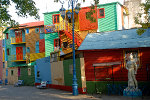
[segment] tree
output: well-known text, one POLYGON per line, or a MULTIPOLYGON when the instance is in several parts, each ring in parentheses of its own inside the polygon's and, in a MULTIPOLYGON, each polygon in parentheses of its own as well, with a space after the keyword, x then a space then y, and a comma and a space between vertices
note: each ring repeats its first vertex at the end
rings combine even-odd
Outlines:
POLYGON ((4 26, 7 26, 8 25, 13 27, 17 25, 18 25, 17 21, 16 21, 11 18, 12 16, 8 13, 8 11, 9 13, 8 8, 11 4, 12 3, 16 4, 15 5, 17 15, 23 17, 33 16, 35 19, 39 19, 40 17, 38 13, 39 8, 38 10, 35 6, 35 2, 32 0, 0 0, 0 30, 2 30, 4 26))
POLYGON ((139 27, 137 31, 138 35, 142 35, 146 30, 147 29, 150 27, 150 0, 146 0, 146 2, 141 4, 142 5, 140 5, 143 11, 140 13, 139 12, 135 18, 135 23, 141 25, 140 29, 139 27))

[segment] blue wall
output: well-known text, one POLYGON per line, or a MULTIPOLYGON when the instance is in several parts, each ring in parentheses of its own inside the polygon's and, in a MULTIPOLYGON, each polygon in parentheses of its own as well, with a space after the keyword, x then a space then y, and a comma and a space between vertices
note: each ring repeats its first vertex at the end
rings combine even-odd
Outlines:
POLYGON ((34 66, 35 72, 35 81, 36 83, 40 83, 40 81, 49 81, 49 84, 53 83, 51 81, 51 68, 50 61, 50 57, 44 57, 46 58, 38 59, 36 61, 36 65, 34 66), (37 78, 37 71, 40 71, 39 75, 40 73, 40 76, 39 78, 37 78))

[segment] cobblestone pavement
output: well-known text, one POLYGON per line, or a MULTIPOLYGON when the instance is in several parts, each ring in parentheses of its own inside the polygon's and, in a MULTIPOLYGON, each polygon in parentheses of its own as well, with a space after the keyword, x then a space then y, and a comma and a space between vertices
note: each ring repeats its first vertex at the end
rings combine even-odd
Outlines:
POLYGON ((30 86, 15 87, 11 85, 0 85, 0 100, 150 100, 150 97, 136 98, 127 97, 121 96, 116 96, 100 95, 102 96, 98 95, 83 95, 79 94, 78 96, 73 96, 71 92, 64 91, 55 89, 38 89, 34 87, 30 86))

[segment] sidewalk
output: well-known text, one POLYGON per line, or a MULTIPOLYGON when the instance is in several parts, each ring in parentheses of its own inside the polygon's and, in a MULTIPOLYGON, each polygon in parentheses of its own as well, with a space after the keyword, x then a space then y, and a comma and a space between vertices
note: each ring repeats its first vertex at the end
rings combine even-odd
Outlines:
POLYGON ((136 98, 127 97, 121 96, 116 96, 100 95, 95 95, 97 94, 92 95, 86 94, 88 95, 83 94, 85 95, 80 94, 77 96, 73 96, 71 92, 64 91, 55 89, 38 89, 34 87, 30 86, 15 87, 11 85, 0 85, 0 100, 150 100, 150 97, 136 98))

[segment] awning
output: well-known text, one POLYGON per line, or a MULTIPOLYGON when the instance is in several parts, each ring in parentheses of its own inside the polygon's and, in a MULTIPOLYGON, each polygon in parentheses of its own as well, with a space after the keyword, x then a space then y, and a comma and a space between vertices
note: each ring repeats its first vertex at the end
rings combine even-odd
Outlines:
POLYGON ((32 62, 27 65, 29 66, 33 66, 37 63, 36 62, 32 62))
POLYGON ((119 62, 113 62, 103 63, 99 63, 93 64, 93 68, 94 67, 107 66, 118 65, 120 65, 122 63, 118 61, 119 62))

